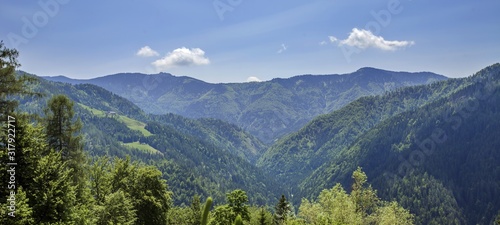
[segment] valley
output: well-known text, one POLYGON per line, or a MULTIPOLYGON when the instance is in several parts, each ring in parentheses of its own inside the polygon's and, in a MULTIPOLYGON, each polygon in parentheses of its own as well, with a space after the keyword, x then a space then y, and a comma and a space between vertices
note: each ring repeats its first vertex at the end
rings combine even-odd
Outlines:
MULTIPOLYGON (((500 208, 498 182, 499 154, 496 150, 500 116, 499 112, 500 64, 494 64, 469 77, 457 79, 448 79, 432 74, 394 72, 365 68, 351 74, 324 76, 302 76, 259 83, 235 84, 199 84, 210 88, 190 87, 190 78, 169 76, 169 80, 185 80, 175 88, 181 92, 173 96, 198 96, 199 100, 212 99, 198 103, 199 107, 189 106, 192 118, 168 112, 151 114, 145 104, 137 106, 122 93, 114 93, 96 85, 68 79, 58 82, 56 78, 46 79, 28 75, 37 81, 29 86, 32 91, 43 94, 43 98, 19 97, 19 111, 44 116, 43 105, 52 96, 63 94, 74 102, 75 115, 83 124, 81 132, 84 150, 91 157, 120 157, 151 165, 161 171, 172 193, 172 201, 177 210, 190 203, 193 197, 206 198, 211 197, 220 204, 231 190, 243 190, 248 193, 250 205, 271 205, 283 194, 300 215, 305 215, 304 199, 311 199, 338 184, 349 188, 351 184, 351 173, 360 167, 382 200, 396 202, 413 214, 415 224, 442 224, 450 221, 459 224, 487 223, 497 215, 500 208), (271 108, 256 110, 259 119, 272 131, 276 125, 282 129, 265 142, 258 138, 259 134, 233 123, 239 112, 206 110, 204 105, 240 104, 237 96, 246 96, 252 104, 269 106, 271 108), (282 121, 291 121, 304 110, 315 112, 302 118, 303 127, 292 129, 272 122, 267 116, 266 110, 282 117, 282 121), (328 89, 338 90, 335 96, 323 97, 323 104, 312 101, 325 93, 334 92, 328 89), (228 90, 232 90, 233 101, 210 102, 228 96, 228 90), (304 100, 289 105, 281 96, 304 100), (360 76, 359 81, 347 85, 339 80, 356 80, 355 76, 360 76), (279 114, 287 109, 302 109, 290 114, 279 114), (335 80, 337 86, 324 85, 327 80, 335 80), (217 112, 219 118, 202 117, 211 113, 217 112), (251 94, 247 93, 249 89, 261 90, 251 94), (323 84, 324 90, 313 91, 323 84), (308 106, 303 102, 310 98, 308 106), (315 113, 320 115, 310 119, 315 113)), ((113 75, 123 81, 122 75, 113 75)))

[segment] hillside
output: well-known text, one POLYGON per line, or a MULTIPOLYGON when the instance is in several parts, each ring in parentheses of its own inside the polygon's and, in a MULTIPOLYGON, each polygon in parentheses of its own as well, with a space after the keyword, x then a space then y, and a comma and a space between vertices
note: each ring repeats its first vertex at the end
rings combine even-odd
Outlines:
POLYGON ((66 95, 75 102, 75 111, 77 116, 83 123, 82 134, 85 142, 84 149, 92 156, 103 156, 101 155, 124 157, 128 154, 133 159, 157 166, 163 173, 175 195, 174 204, 188 203, 195 194, 203 196, 213 196, 215 200, 223 201, 226 191, 241 188, 252 194, 251 202, 262 204, 274 198, 280 193, 279 188, 273 181, 267 177, 253 164, 266 148, 259 140, 234 125, 215 119, 190 119, 175 115, 153 116, 145 113, 131 102, 100 87, 90 84, 78 84, 74 85, 40 79, 38 83, 32 86, 32 90, 44 94, 44 98, 20 98, 20 104, 19 111, 43 115, 43 110, 46 100, 57 93, 66 95))
POLYGON ((424 84, 446 79, 446 77, 429 72, 413 73, 388 71, 372 68, 362 68, 357 71, 349 74, 337 75, 305 75, 284 79, 277 78, 270 81, 262 82, 219 84, 212 84, 188 77, 178 77, 165 73, 150 75, 135 73, 118 74, 86 80, 75 80, 60 76, 56 77, 43 77, 46 79, 76 84, 83 83, 90 83, 100 86, 129 100, 149 113, 158 114, 174 113, 191 118, 217 118, 235 124, 247 131, 266 143, 273 143, 277 138, 297 130, 315 117, 335 110, 362 96, 381 94, 388 91, 405 86, 424 84))
POLYGON ((333 113, 319 117, 297 132, 277 142, 259 161, 259 165, 274 175, 279 177, 279 182, 286 182, 286 186, 295 187, 292 191, 298 196, 315 197, 322 189, 331 187, 338 182, 345 186, 349 185, 350 173, 360 166, 366 171, 370 181, 385 199, 394 199, 415 214, 417 224, 490 224, 500 208, 500 184, 497 178, 500 177, 499 150, 500 122, 500 63, 486 68, 469 78, 447 80, 429 85, 405 88, 380 96, 362 98, 333 113))

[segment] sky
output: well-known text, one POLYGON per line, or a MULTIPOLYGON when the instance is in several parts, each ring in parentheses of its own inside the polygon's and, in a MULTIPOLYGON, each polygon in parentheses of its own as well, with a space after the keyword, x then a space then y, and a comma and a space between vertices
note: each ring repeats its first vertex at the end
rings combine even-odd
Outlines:
POLYGON ((73 78, 85 79, 125 72, 137 72, 151 74, 165 72, 180 76, 188 76, 213 83, 260 81, 306 74, 340 74, 353 72, 362 67, 373 67, 387 70, 416 72, 429 71, 451 77, 463 77, 468 76, 491 64, 500 62, 500 0, 466 0, 444 1, 418 0, 289 0, 285 1, 243 0, 122 0, 88 1, 66 0, 11 1, 2 0, 0 4, 0 38, 8 48, 14 48, 20 51, 19 61, 22 65, 19 69, 42 76, 62 75, 73 78))

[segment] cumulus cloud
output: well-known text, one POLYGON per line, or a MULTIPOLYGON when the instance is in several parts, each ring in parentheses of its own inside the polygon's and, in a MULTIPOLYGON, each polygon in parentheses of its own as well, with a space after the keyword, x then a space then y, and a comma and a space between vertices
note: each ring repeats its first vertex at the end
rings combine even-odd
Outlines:
POLYGON ((169 53, 164 57, 155 61, 152 63, 158 70, 162 70, 168 68, 182 66, 205 65, 210 64, 209 58, 205 57, 205 53, 202 49, 198 48, 193 48, 189 49, 184 47, 178 48, 169 53))
POLYGON ((258 77, 252 76, 251 76, 247 78, 246 82, 261 82, 261 81, 258 77))
POLYGON ((150 57, 159 56, 159 53, 155 51, 148 46, 145 46, 143 47, 139 50, 137 51, 136 55, 142 57, 150 57))
POLYGON ((284 44, 282 44, 281 47, 277 52, 279 54, 287 50, 287 46, 284 44))
MULTIPOLYGON (((383 37, 374 35, 371 31, 362 29, 353 28, 347 39, 339 41, 339 45, 345 45, 353 47, 356 47, 360 49, 375 48, 380 49, 386 51, 393 51, 410 46, 416 44, 412 41, 389 41, 384 39, 383 37)), ((334 37, 330 36, 330 42, 335 42, 338 40, 334 37)))

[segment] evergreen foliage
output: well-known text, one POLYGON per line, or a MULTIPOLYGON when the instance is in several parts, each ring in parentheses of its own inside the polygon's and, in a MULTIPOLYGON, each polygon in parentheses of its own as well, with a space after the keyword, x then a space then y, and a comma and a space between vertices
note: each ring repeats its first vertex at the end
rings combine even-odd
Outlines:
POLYGON ((288 217, 288 215, 291 210, 290 205, 285 196, 283 195, 282 195, 275 207, 275 211, 273 219, 273 223, 276 225, 281 225, 286 224, 288 217))

